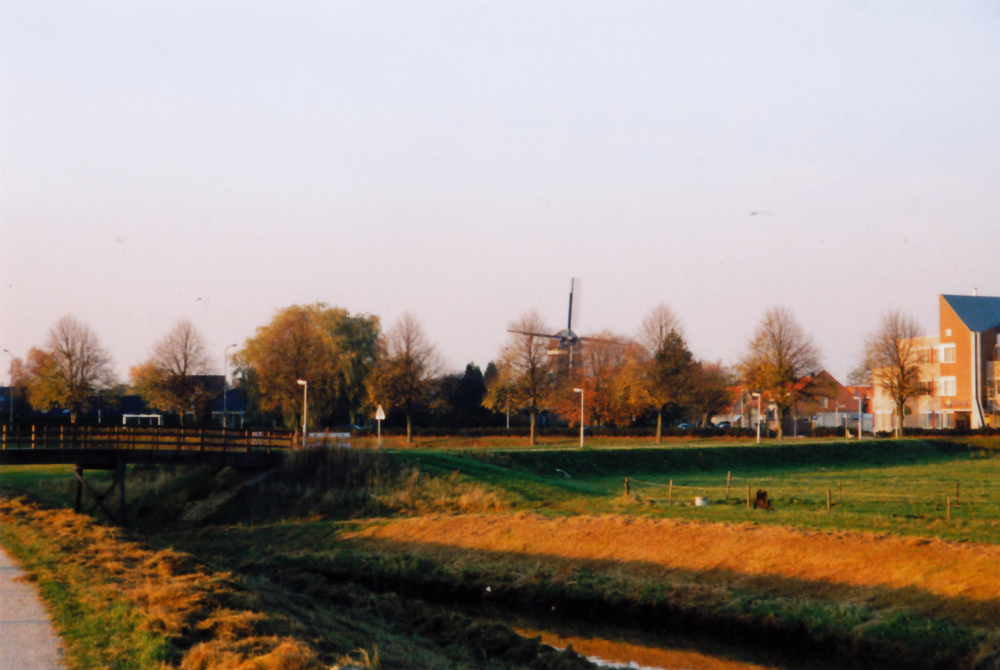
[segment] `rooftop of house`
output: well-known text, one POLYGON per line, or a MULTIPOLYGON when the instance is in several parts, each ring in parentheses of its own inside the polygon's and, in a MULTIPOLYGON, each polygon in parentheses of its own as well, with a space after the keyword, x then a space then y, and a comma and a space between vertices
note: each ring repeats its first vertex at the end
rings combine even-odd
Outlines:
POLYGON ((942 297, 971 332, 982 332, 1000 326, 1000 297, 953 295, 942 295, 942 297))

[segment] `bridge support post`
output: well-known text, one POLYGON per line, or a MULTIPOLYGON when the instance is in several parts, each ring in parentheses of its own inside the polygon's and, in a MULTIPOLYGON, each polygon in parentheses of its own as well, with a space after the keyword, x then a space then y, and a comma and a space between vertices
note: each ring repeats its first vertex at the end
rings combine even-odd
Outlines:
POLYGON ((83 468, 79 466, 74 466, 74 473, 76 476, 76 485, 74 509, 75 513, 79 513, 81 509, 83 482, 83 468))
POLYGON ((100 507, 113 523, 117 523, 123 527, 127 525, 127 513, 125 503, 125 483, 126 465, 125 461, 120 461, 115 465, 108 465, 91 467, 90 469, 110 470, 114 471, 111 485, 103 492, 96 491, 83 477, 84 465, 74 465, 74 472, 77 482, 74 510, 79 513, 81 509, 83 487, 88 490, 95 502, 86 513, 92 516, 100 507), (119 519, 104 503, 116 488, 119 489, 119 519))
POLYGON ((117 471, 119 497, 120 524, 123 528, 127 526, 126 494, 125 490, 126 463, 123 461, 119 461, 117 471))

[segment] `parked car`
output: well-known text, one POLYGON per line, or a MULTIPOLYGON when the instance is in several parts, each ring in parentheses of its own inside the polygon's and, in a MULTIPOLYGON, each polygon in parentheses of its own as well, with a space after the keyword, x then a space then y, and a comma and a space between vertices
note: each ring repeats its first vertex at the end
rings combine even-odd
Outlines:
POLYGON ((689 423, 682 423, 677 425, 677 429, 684 430, 688 430, 693 428, 693 425, 689 423))
POLYGON ((716 424, 715 423, 715 428, 721 429, 725 429, 733 427, 732 426, 731 422, 727 421, 722 421, 716 424))

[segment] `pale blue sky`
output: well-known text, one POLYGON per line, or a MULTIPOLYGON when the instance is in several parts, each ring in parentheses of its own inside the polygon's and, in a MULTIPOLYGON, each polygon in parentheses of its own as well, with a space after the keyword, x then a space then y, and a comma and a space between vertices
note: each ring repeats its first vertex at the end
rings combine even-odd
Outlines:
POLYGON ((243 342, 281 306, 320 301, 393 320, 406 309, 416 314, 453 369, 496 358, 508 323, 533 306, 558 330, 564 323, 570 276, 582 277, 586 286, 579 330, 633 333, 649 309, 664 301, 679 314, 696 355, 735 364, 766 307, 785 304, 815 337, 827 368, 842 381, 859 357, 861 340, 886 310, 900 308, 935 332, 939 293, 1000 295, 1000 9, 996 2, 254 2, 0 1, 0 344, 22 357, 64 313, 88 322, 114 356, 123 377, 182 316, 204 331, 220 370, 224 345, 243 342))

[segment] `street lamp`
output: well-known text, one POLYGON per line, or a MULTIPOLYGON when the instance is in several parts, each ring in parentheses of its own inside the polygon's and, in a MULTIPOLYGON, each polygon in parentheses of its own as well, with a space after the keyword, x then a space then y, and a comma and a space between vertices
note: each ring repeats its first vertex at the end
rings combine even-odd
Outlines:
POLYGON ((862 439, 863 411, 863 397, 861 393, 854 397, 858 402, 858 439, 861 440, 862 439))
POLYGON ((580 414, 580 448, 583 449, 584 447, 584 388, 574 388, 574 393, 579 393, 581 397, 580 414))
POLYGON ((223 421, 223 430, 227 427, 228 422, 227 420, 228 414, 227 416, 228 381, 227 383, 228 375, 228 349, 239 345, 236 344, 226 345, 224 352, 224 389, 223 398, 224 402, 223 421))
POLYGON ((307 448, 307 380, 297 380, 297 384, 304 386, 303 405, 303 449, 307 448))
POLYGON ((761 409, 760 405, 761 401, 761 393, 751 393, 752 396, 757 398, 757 430, 756 441, 758 445, 760 442, 760 415, 761 409))
POLYGON ((14 392, 13 385, 13 355, 9 350, 5 349, 3 351, 9 355, 11 360, 10 363, 10 399, 9 403, 10 407, 10 423, 11 429, 13 426, 13 396, 14 392))

